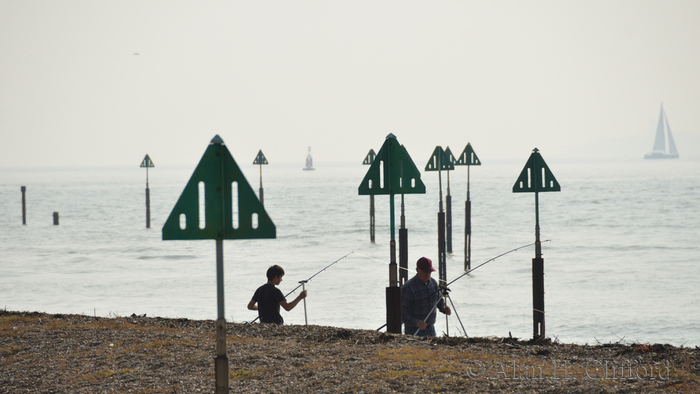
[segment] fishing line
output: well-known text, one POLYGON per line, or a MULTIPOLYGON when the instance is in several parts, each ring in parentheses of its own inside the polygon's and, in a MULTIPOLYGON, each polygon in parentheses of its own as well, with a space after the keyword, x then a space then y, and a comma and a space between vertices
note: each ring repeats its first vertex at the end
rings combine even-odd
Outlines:
MULTIPOLYGON (((473 271, 501 257, 511 253, 519 250, 536 244, 536 242, 528 244, 512 249, 490 259, 467 271, 453 280, 448 283, 447 286, 451 285, 451 284, 472 272, 473 271)), ((549 240, 543 240, 542 243, 551 241, 549 240)))
MULTIPOLYGON (((494 261, 499 258, 511 253, 519 250, 536 244, 537 242, 532 243, 515 248, 500 254, 490 259, 467 271, 450 282, 443 286, 439 286, 438 290, 434 292, 427 297, 430 297, 444 289, 449 292, 448 286, 477 269, 489 263, 494 261)), ((442 297, 440 297, 428 314, 423 320, 425 322, 428 318, 435 310, 442 299, 442 297)), ((416 335, 420 330, 418 327, 413 335, 416 335)), ((549 242, 549 240, 545 240, 544 242, 549 242)), ((452 302, 451 297, 450 300, 452 302)))
MULTIPOLYGON (((361 254, 362 253, 355 252, 356 255, 367 258, 368 259, 383 263, 384 264, 390 264, 385 261, 369 256, 361 254)), ((404 270, 408 272, 411 272, 411 269, 402 267, 399 266, 398 269, 400 270, 404 270)), ((433 278, 439 281, 446 282, 445 280, 437 278, 433 278)))
MULTIPOLYGON (((443 285, 439 283, 439 289, 435 292, 429 295, 429 297, 443 289, 450 291, 447 287, 463 277, 468 275, 475 270, 506 255, 534 245, 538 242, 536 242, 523 245, 507 251, 489 259, 483 262, 477 266, 465 272, 461 275, 449 282, 443 285)), ((375 258, 358 253, 354 253, 359 256, 386 264, 386 262, 375 258)), ((434 312, 441 298, 440 298, 425 318, 424 321, 434 312)), ((458 315, 457 316, 458 320, 466 336, 466 331, 458 315)), ((449 294, 447 298, 448 298, 454 309, 454 304, 449 294)), ((381 330, 387 324, 377 329, 377 331, 381 330)), ((398 267, 401 269, 408 270, 408 268, 398 267)), ((440 281, 445 282, 447 281, 438 279, 438 284, 440 281)), ((418 333, 420 329, 417 329, 414 335, 418 333)), ((551 240, 544 240, 543 242, 548 242, 551 240)), ((456 308, 454 313, 457 313, 456 308)))
MULTIPOLYGON (((305 286, 305 284, 324 271, 345 258, 351 254, 356 252, 352 251, 334 261, 323 268, 314 274, 306 280, 299 281, 299 285, 285 295, 285 298, 292 294, 298 289, 305 286)), ((255 323, 259 318, 259 316, 254 319, 254 320, 244 324, 255 323)), ((304 302, 305 312, 306 317, 306 305, 304 302)))

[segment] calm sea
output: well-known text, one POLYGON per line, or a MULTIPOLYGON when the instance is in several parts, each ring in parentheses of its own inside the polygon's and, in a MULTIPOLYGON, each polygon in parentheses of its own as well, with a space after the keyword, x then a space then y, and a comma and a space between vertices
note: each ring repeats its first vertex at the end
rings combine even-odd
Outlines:
MULTIPOLYGON (((149 171, 152 229, 145 229, 145 169, 137 168, 0 169, 0 307, 10 310, 126 316, 133 313, 151 316, 215 319, 217 315, 215 241, 161 241, 161 229, 195 167, 157 167, 149 171), (27 225, 21 225, 21 186, 27 186, 27 225), (59 212, 60 225, 53 225, 52 212, 59 212)), ((567 343, 666 343, 689 346, 700 344, 700 160, 645 161, 639 160, 599 162, 546 161, 561 185, 561 191, 539 194, 541 237, 544 242, 546 336, 567 343)), ((265 282, 265 269, 276 263, 287 271, 280 288, 285 294, 334 261, 342 259, 309 281, 306 307, 309 324, 378 330, 385 322, 385 288, 388 284, 389 239, 389 197, 376 196, 376 244, 369 240, 369 196, 358 196, 357 189, 368 167, 357 164, 317 164, 317 171, 303 171, 300 165, 269 165, 262 168, 265 206, 277 229, 277 239, 224 241, 226 319, 237 322, 251 321, 257 315, 245 308, 255 289, 265 282)), ((532 246, 499 257, 452 284, 450 298, 469 336, 532 337, 532 287, 531 262, 535 252, 532 246)), ((473 266, 535 240, 535 195, 511 192, 527 158, 516 161, 487 162, 470 170, 473 266)), ((410 267, 422 255, 437 261, 438 173, 421 173, 428 191, 426 195, 405 195, 410 267)), ((467 176, 466 166, 448 174, 453 205, 453 253, 448 256, 448 281, 464 272, 464 223, 467 176)), ((458 336, 462 330, 455 314, 448 321, 440 314, 436 330, 458 336)), ((255 193, 259 187, 259 166, 240 165, 255 193)), ((303 303, 284 316, 288 324, 305 324, 303 303)), ((447 196, 447 173, 441 173, 443 194, 447 196)), ((396 196, 397 227, 401 198, 396 196)))

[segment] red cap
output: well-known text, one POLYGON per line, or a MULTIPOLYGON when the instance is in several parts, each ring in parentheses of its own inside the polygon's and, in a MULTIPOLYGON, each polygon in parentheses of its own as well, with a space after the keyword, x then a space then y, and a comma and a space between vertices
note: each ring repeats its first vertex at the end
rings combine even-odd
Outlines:
POLYGON ((417 262, 417 268, 426 273, 428 273, 436 271, 433 267, 430 259, 425 257, 421 257, 417 262))

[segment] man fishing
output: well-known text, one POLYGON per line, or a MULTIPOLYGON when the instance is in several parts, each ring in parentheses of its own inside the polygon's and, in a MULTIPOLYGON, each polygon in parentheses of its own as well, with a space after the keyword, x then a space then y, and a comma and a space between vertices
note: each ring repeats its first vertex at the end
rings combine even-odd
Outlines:
POLYGON ((436 280, 431 277, 431 273, 437 270, 433 268, 431 260, 425 257, 421 257, 416 264, 416 268, 417 274, 406 282, 402 287, 401 293, 402 301, 402 318, 405 328, 405 334, 415 335, 420 337, 431 336, 436 336, 434 324, 436 320, 436 309, 447 315, 451 315, 451 309, 446 305, 444 300, 441 295, 440 289, 436 280))
POLYGON ((280 313, 280 305, 287 311, 290 311, 303 299, 307 296, 306 290, 302 291, 293 301, 288 303, 284 295, 276 286, 280 284, 285 273, 282 267, 275 265, 268 268, 266 275, 269 281, 257 289, 248 305, 248 310, 257 310, 262 323, 284 324, 284 320, 280 313))

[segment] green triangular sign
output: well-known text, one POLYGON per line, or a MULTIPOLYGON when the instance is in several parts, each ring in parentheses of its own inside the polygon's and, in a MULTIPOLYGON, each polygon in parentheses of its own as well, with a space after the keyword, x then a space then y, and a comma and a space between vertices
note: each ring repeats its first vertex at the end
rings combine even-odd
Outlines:
POLYGON ((537 148, 535 148, 519 177, 513 187, 513 193, 524 192, 557 192, 561 190, 560 186, 553 174, 548 167, 537 148))
POLYGON ((370 149, 369 153, 367 155, 364 160, 362 164, 365 165, 371 165, 373 162, 376 156, 376 155, 373 149, 370 149))
POLYGON ((445 158, 452 166, 453 167, 447 170, 453 170, 454 168, 454 166, 457 160, 456 159, 452 153, 449 147, 446 147, 446 149, 444 151, 445 158))
POLYGON ((459 158, 455 163, 455 165, 464 165, 468 166, 475 165, 482 165, 479 159, 475 153, 469 142, 467 145, 459 157, 459 158))
POLYGON ((253 164, 264 165, 265 165, 269 164, 261 150, 260 149, 253 163, 253 164))
POLYGON ((276 228, 221 138, 217 135, 210 143, 164 225, 162 231, 162 240, 234 239, 276 238, 276 228))
POLYGON ((416 167, 405 148, 399 144, 396 138, 393 134, 389 134, 386 138, 358 189, 358 195, 401 194, 425 194, 425 186, 421 179, 420 171, 416 167))
POLYGON ((154 164, 150 158, 148 154, 146 154, 146 155, 142 162, 140 166, 142 168, 147 167, 145 168, 154 167, 154 164))
POLYGON ((434 151, 425 167, 425 171, 430 171, 453 170, 454 166, 445 152, 440 146, 437 146, 434 151))

